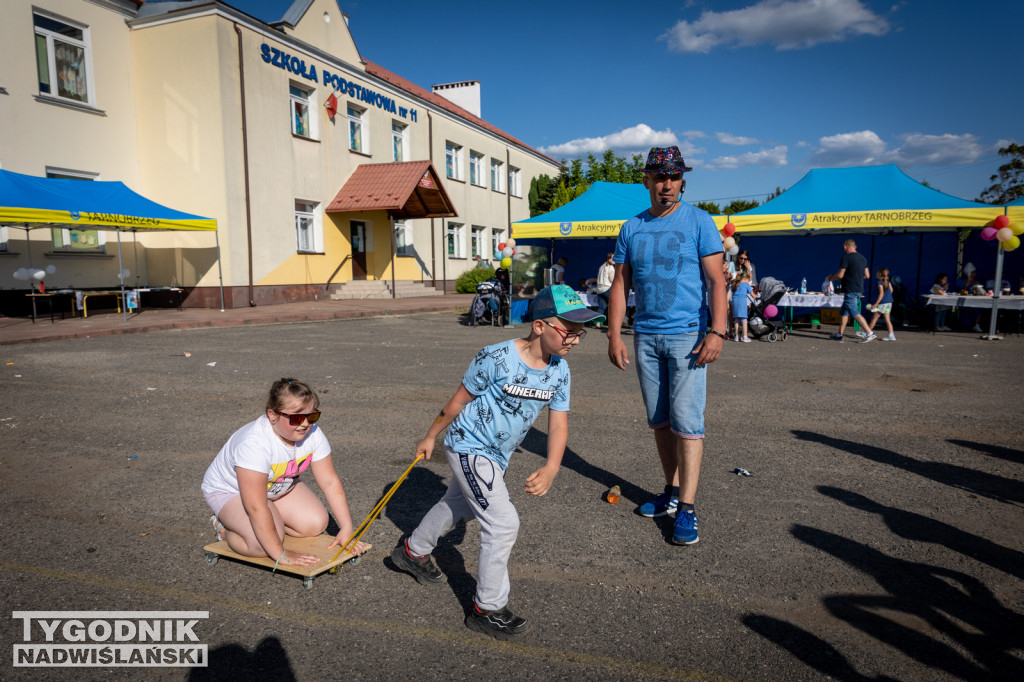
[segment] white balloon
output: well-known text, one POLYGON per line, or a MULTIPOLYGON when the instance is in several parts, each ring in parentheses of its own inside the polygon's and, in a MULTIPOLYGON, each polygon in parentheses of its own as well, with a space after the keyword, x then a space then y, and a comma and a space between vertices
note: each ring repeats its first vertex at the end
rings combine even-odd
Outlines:
POLYGON ((502 251, 504 257, 510 257, 514 254, 514 250, 506 244, 506 248, 502 251))
POLYGON ((739 249, 738 245, 733 245, 727 252, 729 256, 734 256, 738 253, 739 249))
POLYGON ((13 278, 20 280, 27 280, 29 276, 26 268, 20 268, 13 272, 13 278))
POLYGON ((47 273, 43 270, 36 270, 30 274, 31 276, 37 280, 42 281, 45 277, 47 273))
POLYGON ((48 265, 45 269, 48 274, 54 274, 56 271, 56 266, 51 264, 52 265, 48 265))

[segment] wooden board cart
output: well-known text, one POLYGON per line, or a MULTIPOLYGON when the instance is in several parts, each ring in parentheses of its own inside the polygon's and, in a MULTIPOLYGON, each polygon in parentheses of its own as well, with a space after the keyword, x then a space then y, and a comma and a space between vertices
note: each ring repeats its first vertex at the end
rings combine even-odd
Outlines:
MULTIPOLYGON (((332 535, 324 534, 319 536, 302 538, 286 536, 284 540, 285 549, 320 556, 320 562, 306 566, 300 566, 279 564, 276 571, 301 576, 303 587, 308 590, 312 588, 314 579, 321 574, 326 572, 334 574, 340 571, 343 564, 350 563, 354 566, 359 562, 360 556, 345 552, 336 559, 332 560, 338 550, 337 546, 328 550, 328 546, 336 538, 332 535)), ((203 549, 207 563, 212 566, 222 557, 242 562, 273 569, 275 561, 267 557, 251 557, 238 554, 229 548, 227 541, 223 540, 205 545, 203 549)), ((365 548, 370 549, 371 545, 367 544, 365 548)))

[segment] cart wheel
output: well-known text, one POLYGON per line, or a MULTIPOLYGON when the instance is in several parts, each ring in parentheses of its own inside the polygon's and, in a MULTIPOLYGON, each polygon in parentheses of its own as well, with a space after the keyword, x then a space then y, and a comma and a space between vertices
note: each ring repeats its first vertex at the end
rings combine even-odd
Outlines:
POLYGON ((360 556, 354 556, 348 563, 353 566, 357 565, 359 562, 361 558, 360 556))
POLYGON ((314 578, 310 576, 303 577, 303 585, 304 589, 308 590, 312 590, 314 578))
POLYGON ((204 551, 205 559, 208 565, 212 566, 216 564, 219 559, 219 555, 208 551, 204 551))
POLYGON ((774 342, 778 341, 778 336, 776 332, 770 332, 767 336, 767 340, 771 343, 776 343, 774 342))
POLYGON ((786 341, 788 338, 788 331, 783 331, 782 337, 782 341, 786 341))

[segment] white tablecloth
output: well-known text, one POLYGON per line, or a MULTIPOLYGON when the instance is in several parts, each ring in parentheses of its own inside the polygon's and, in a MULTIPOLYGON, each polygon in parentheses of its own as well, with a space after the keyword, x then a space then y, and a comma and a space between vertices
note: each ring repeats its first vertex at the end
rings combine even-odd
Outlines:
MULTIPOLYGON (((577 292, 584 304, 590 307, 598 307, 598 296, 595 294, 583 292, 577 292)), ((626 302, 628 307, 635 307, 635 294, 631 291, 626 302)))
POLYGON ((808 293, 802 294, 789 292, 783 295, 777 304, 777 307, 836 308, 840 308, 843 301, 843 295, 834 295, 830 296, 823 294, 808 293))
MULTIPOLYGON (((992 309, 994 297, 988 296, 935 295, 926 295, 927 304, 957 307, 992 309)), ((999 298, 998 310, 1024 310, 1024 295, 1004 295, 999 298)))

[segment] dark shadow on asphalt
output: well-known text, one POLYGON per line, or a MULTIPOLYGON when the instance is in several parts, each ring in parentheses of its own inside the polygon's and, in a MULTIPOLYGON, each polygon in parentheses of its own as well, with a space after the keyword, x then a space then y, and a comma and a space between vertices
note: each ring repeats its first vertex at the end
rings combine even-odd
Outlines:
POLYGON ((236 643, 215 648, 208 652, 208 667, 191 669, 189 677, 190 682, 233 680, 248 681, 256 679, 289 682, 296 680, 286 652, 281 643, 276 637, 268 637, 260 642, 251 653, 236 643))
POLYGON ((832 437, 817 433, 793 429, 792 433, 799 439, 814 442, 904 470, 937 482, 1003 502, 1018 503, 1024 502, 1024 482, 949 463, 918 460, 893 451, 862 443, 832 437))
POLYGON ((1024 463, 1024 451, 994 445, 954 439, 946 439, 949 443, 966 448, 975 450, 994 457, 1017 463, 1024 463))
POLYGON ((816 489, 824 495, 834 498, 853 508, 879 515, 893 533, 898 536, 912 541, 938 544, 1018 578, 1024 580, 1024 553, 1004 547, 984 538, 963 531, 949 524, 912 512, 883 505, 855 492, 826 486, 820 486, 816 489))

